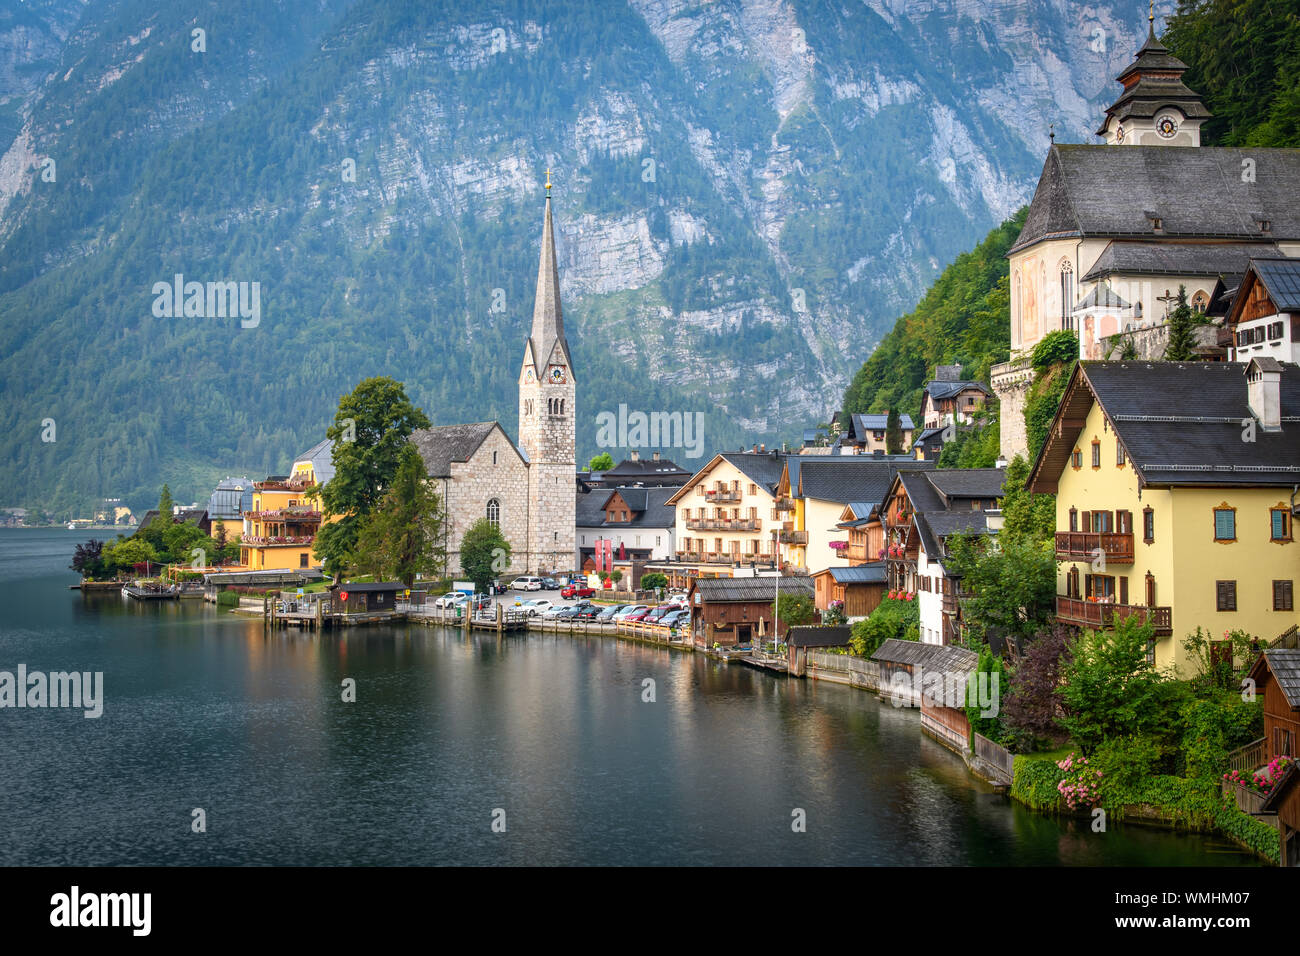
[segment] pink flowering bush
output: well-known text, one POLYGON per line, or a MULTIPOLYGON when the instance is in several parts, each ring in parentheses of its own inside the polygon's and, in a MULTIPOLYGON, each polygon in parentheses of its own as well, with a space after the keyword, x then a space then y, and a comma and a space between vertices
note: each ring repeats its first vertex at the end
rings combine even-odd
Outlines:
POLYGON ((1087 757, 1071 752, 1068 756, 1055 764, 1066 775, 1057 785, 1057 789, 1069 809, 1074 810, 1093 807, 1100 803, 1100 783, 1103 775, 1102 771, 1091 768, 1087 757))
POLYGON ((1235 785, 1267 795, 1293 762, 1293 758, 1286 756, 1279 756, 1272 759, 1266 767, 1249 775, 1239 770, 1233 770, 1222 775, 1224 780, 1235 785))

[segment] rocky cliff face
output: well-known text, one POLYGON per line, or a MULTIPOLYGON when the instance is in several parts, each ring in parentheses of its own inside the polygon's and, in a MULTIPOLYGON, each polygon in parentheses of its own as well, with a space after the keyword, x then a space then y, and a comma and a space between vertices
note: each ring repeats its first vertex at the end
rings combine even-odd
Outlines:
POLYGON ((274 470, 321 431, 339 395, 367 373, 401 376, 436 421, 500 418, 511 432, 518 358, 531 307, 543 169, 553 171, 566 316, 578 362, 579 449, 594 454, 595 413, 622 400, 649 410, 704 410, 710 447, 788 438, 835 407, 847 378, 899 312, 909 309, 941 267, 1031 196, 1052 122, 1060 140, 1087 141, 1145 29, 1136 8, 1055 0, 873 0, 849 7, 808 0, 628 0, 626 5, 321 1, 306 8, 241 0, 176 12, 163 0, 50 0, 0 22, 0 320, 6 422, 62 416, 80 425, 62 461, 14 446, 12 482, 28 496, 62 483, 62 495, 139 494, 169 478, 166 462, 185 461, 182 495, 199 495, 210 472, 274 470), (208 317, 162 323, 150 314, 150 286, 174 275, 260 282, 267 305, 256 330, 208 317), (81 344, 93 323, 95 349, 41 349, 34 333, 81 344), (144 394, 185 412, 183 423, 141 407, 144 394), (42 181, 42 163, 53 158, 58 178, 42 181), (67 479, 61 467, 93 461, 67 479))

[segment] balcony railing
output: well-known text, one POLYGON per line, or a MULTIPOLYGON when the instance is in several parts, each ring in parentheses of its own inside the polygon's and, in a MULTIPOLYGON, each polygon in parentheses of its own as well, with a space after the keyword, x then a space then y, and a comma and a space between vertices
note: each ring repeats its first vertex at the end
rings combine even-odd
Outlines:
POLYGON ((751 564, 764 565, 771 564, 774 560, 771 554, 766 552, 754 553, 709 552, 701 551, 676 551, 675 555, 677 561, 685 563, 714 564, 737 564, 742 565, 751 564))
POLYGON ((1096 628, 1111 628, 1118 622, 1133 616, 1152 623, 1156 636, 1168 636, 1172 634, 1172 615, 1170 607, 1151 607, 1101 602, 1057 595, 1057 618, 1066 623, 1096 628))
POLYGON ((743 518, 720 519, 712 518, 689 518, 684 521, 689 530, 738 531, 750 531, 759 530, 760 524, 759 519, 743 518))
POLYGON ((808 541, 808 531, 786 530, 782 530, 778 532, 778 539, 781 543, 801 545, 806 545, 808 541))
POLYGON ((240 544, 256 546, 299 546, 312 544, 314 540, 314 534, 304 536, 248 536, 241 538, 240 544))
POLYGON ((740 502, 742 495, 739 490, 727 489, 706 489, 705 495, 709 501, 722 502, 740 502))
POLYGON ((1088 560, 1096 558, 1099 552, 1105 559, 1116 563, 1131 564, 1134 560, 1134 537, 1132 533, 1106 532, 1056 532, 1055 537, 1056 556, 1058 560, 1088 560))
POLYGON ((281 509, 245 512, 245 516, 252 520, 268 520, 309 523, 319 523, 322 519, 322 514, 319 510, 288 508, 281 509))
POLYGON ((795 502, 791 499, 783 498, 776 501, 774 509, 774 519, 776 512, 791 512, 795 510, 795 502))

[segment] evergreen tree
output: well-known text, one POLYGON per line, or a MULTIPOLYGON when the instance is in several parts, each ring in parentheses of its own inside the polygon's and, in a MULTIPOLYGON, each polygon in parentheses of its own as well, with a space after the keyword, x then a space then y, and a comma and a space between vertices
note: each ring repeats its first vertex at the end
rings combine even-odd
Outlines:
POLYGON ((164 482, 157 507, 158 513, 154 520, 163 528, 169 527, 173 519, 174 502, 168 484, 164 482))
POLYGON ((894 455, 903 453, 903 437, 900 414, 897 407, 890 407, 887 417, 885 438, 887 454, 894 455))
POLYGON ((1197 343, 1194 329, 1198 325, 1194 314, 1187 302, 1185 286, 1179 285, 1177 304, 1168 318, 1169 338, 1164 357, 1169 361, 1191 361, 1196 359, 1195 347, 1197 343))
POLYGON ((442 578, 445 574, 446 556, 444 539, 445 517, 440 497, 430 485, 422 457, 409 443, 403 450, 395 477, 380 504, 364 521, 358 533, 357 560, 360 567, 379 578, 395 578, 410 588, 418 575, 442 578))

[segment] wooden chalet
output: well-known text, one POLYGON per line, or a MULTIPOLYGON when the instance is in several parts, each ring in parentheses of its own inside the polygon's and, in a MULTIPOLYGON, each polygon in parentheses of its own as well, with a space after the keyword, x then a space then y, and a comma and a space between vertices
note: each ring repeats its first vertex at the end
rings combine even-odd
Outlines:
POLYGON ((1260 807, 1260 813, 1276 813, 1279 835, 1280 865, 1284 867, 1300 867, 1300 765, 1293 764, 1275 785, 1260 807))
POLYGON ((1274 647, 1264 650, 1248 674, 1255 681, 1256 691, 1263 701, 1264 731, 1264 745, 1269 756, 1297 756, 1297 743, 1300 739, 1300 649, 1274 647))
POLYGON ((815 594, 814 600, 818 610, 825 612, 835 600, 843 603, 844 614, 850 618, 866 617, 879 606, 887 589, 888 573, 886 562, 878 561, 857 566, 827 568, 813 575, 815 594))
MULTIPOLYGON (((761 635, 771 635, 774 616, 774 604, 778 590, 781 594, 802 593, 813 597, 813 581, 805 576, 772 576, 738 578, 696 578, 691 580, 688 595, 692 618, 692 632, 696 647, 707 649, 714 645, 729 646, 748 643, 761 635)), ((784 634, 788 627, 781 621, 779 633, 784 634)))

